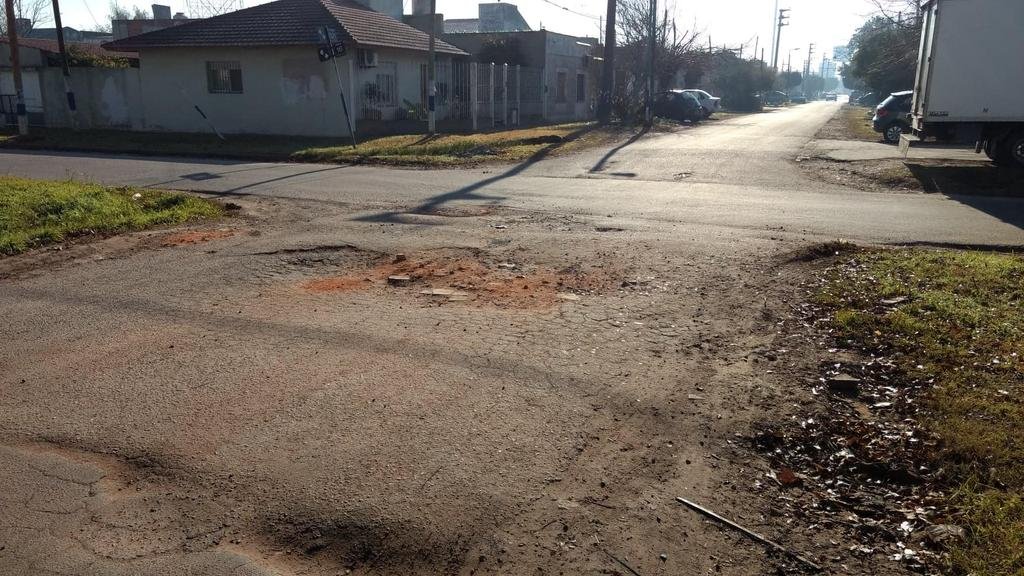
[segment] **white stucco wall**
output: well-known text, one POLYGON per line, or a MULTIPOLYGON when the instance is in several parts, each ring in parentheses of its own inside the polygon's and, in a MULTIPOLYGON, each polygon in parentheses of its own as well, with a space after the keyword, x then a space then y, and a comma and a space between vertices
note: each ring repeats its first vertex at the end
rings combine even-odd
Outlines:
POLYGON ((144 129, 181 132, 210 132, 210 127, 193 106, 199 106, 218 130, 227 134, 270 134, 320 136, 345 135, 347 131, 338 95, 337 82, 332 65, 319 63, 314 47, 281 48, 149 49, 140 52, 144 129), (239 94, 210 93, 207 84, 207 61, 238 61, 241 67, 243 92, 239 94))
MULTIPOLYGON (((210 128, 193 106, 198 105, 220 132, 238 134, 246 133, 315 136, 342 136, 348 133, 340 102, 337 76, 332 62, 320 63, 314 46, 305 47, 253 48, 204 48, 146 49, 139 54, 145 124, 145 129, 184 132, 209 132, 210 128), (207 61, 238 61, 242 71, 243 94, 212 94, 207 90, 207 61)), ((351 48, 349 54, 337 61, 353 121, 363 120, 365 84, 376 80, 377 74, 391 72, 395 75, 396 105, 383 111, 383 120, 394 120, 404 101, 420 102, 420 64, 427 62, 425 53, 391 50, 378 50, 379 68, 361 68, 355 65, 356 50, 351 48)))
MULTIPOLYGON (((141 87, 139 70, 133 68, 117 69, 78 67, 71 69, 70 85, 74 93, 77 106, 76 120, 80 128, 121 129, 143 130, 141 87)), ((45 68, 39 72, 45 111, 45 122, 47 126, 72 126, 72 120, 67 104, 64 79, 60 68, 45 68)))

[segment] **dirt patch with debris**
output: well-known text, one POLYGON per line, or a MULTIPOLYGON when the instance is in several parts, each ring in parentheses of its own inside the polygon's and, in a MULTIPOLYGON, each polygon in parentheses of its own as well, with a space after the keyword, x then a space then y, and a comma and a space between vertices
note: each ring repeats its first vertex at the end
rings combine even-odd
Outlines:
POLYGON ((378 289, 410 294, 436 302, 463 302, 512 308, 549 308, 560 302, 577 300, 582 296, 602 293, 621 284, 622 272, 610 266, 577 262, 558 268, 491 259, 473 251, 444 251, 440 252, 390 256, 364 269, 340 275, 306 281, 301 284, 302 289, 311 293, 342 293, 378 289))
POLYGON ((802 159, 798 164, 805 174, 817 180, 873 192, 920 193, 942 193, 946 194, 1019 197, 1024 195, 1024 171, 1008 167, 1000 167, 986 161, 913 160, 909 161, 893 159, 862 161, 840 161, 822 158, 802 159))
MULTIPOLYGON (((842 548, 853 558, 878 561, 916 573, 940 573, 951 566, 993 567, 1006 558, 1020 507, 1013 495, 1013 470, 989 453, 975 466, 965 454, 971 442, 956 437, 961 421, 994 436, 1014 418, 1012 384, 992 383, 968 373, 984 362, 959 362, 946 376, 930 354, 941 346, 925 333, 918 343, 902 340, 905 336, 858 318, 892 319, 891 327, 926 332, 912 311, 924 309, 923 317, 946 317, 950 311, 914 300, 938 297, 940 279, 930 274, 915 274, 921 284, 931 286, 935 293, 908 294, 871 262, 890 254, 897 260, 907 252, 888 251, 873 260, 872 252, 849 246, 824 245, 803 251, 789 263, 806 271, 801 290, 804 294, 778 325, 778 334, 766 357, 794 360, 780 369, 777 378, 788 383, 801 382, 792 393, 801 400, 791 419, 761 421, 749 439, 752 447, 766 456, 770 467, 762 482, 778 493, 778 515, 843 532, 842 548), (857 320, 849 309, 838 309, 829 290, 849 284, 851 276, 868 285, 889 287, 858 303, 857 320), (993 409, 963 393, 946 393, 951 378, 982 398, 984 385, 999 389, 988 395, 1003 404, 993 409), (971 416, 940 414, 944 394, 956 397, 949 403, 971 416), (991 514, 993 493, 1004 499, 1001 518, 991 514), (991 558, 982 560, 975 552, 986 545, 991 558), (980 506, 974 493, 986 491, 986 501, 980 506), (972 512, 971 505, 987 513, 972 512)), ((981 360, 992 356, 977 341, 985 331, 977 327, 975 335, 963 335, 965 355, 981 360)), ((978 255, 983 277, 995 277, 1001 256, 978 255)), ((1010 371, 1018 355, 1007 352, 1003 359, 990 360, 990 371, 1010 371)), ((979 296, 978 281, 964 281, 964 300, 979 296)), ((960 301, 941 300, 951 308, 974 309, 960 301)), ((924 260, 957 257, 922 251, 924 260)), ((964 252, 961 261, 973 263, 974 253, 964 252)), ((964 328, 952 325, 942 328, 959 334, 964 328)), ((952 274, 947 282, 956 287, 960 275, 952 274)), ((1006 335, 1005 347, 1015 346, 1013 336, 1006 335)))
POLYGON ((204 243, 216 240, 229 238, 236 235, 236 231, 232 229, 219 229, 215 230, 192 230, 174 233, 165 236, 162 241, 162 246, 166 247, 192 245, 204 243))

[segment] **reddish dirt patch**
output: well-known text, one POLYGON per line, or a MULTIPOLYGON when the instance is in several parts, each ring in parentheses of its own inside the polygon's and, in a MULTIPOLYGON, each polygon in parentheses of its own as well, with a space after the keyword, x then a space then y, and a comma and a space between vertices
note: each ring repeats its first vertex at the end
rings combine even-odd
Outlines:
POLYGON ((302 287, 310 292, 318 293, 335 292, 347 292, 363 290, 370 288, 374 286, 372 278, 365 278, 347 277, 343 276, 341 277, 334 277, 315 280, 305 283, 302 287))
POLYGON ((170 234, 163 239, 162 246, 172 246, 193 245, 208 242, 214 240, 227 238, 235 235, 235 230, 222 229, 220 230, 194 230, 170 234))
POLYGON ((605 267, 594 267, 586 269, 578 264, 560 269, 531 266, 509 262, 491 262, 475 256, 459 255, 415 255, 403 260, 392 258, 363 270, 344 275, 308 281, 301 285, 304 290, 315 293, 336 292, 348 292, 386 287, 390 291, 409 293, 439 302, 460 301, 516 308, 546 308, 554 305, 563 299, 571 299, 573 295, 598 293, 613 287, 616 281, 605 267), (387 285, 390 276, 407 276, 409 280, 398 285, 387 285), (423 294, 429 290, 435 290, 434 294, 423 294))

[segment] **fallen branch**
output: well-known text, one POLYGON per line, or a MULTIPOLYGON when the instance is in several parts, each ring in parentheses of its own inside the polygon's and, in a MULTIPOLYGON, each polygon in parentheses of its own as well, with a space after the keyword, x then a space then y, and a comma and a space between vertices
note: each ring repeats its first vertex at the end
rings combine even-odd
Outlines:
POLYGON ((798 561, 815 572, 819 572, 823 571, 822 567, 799 554, 752 531, 712 511, 686 499, 678 496, 676 500, 680 503, 743 534, 749 538, 761 544, 777 551, 798 561))

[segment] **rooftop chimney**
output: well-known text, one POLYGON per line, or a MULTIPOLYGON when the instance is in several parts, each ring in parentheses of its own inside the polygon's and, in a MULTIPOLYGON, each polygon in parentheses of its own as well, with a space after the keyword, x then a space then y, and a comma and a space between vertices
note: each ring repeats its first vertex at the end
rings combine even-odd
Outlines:
POLYGON ((157 4, 152 4, 151 7, 152 9, 153 19, 158 20, 162 20, 171 19, 171 10, 170 6, 157 4))

